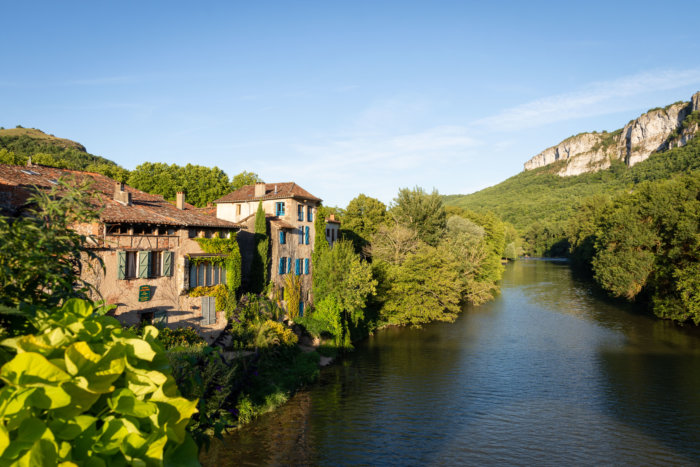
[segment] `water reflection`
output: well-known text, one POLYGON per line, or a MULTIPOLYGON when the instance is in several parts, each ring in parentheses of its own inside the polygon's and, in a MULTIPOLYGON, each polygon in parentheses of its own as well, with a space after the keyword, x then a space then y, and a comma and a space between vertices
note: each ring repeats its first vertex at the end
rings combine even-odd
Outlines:
POLYGON ((217 445, 206 460, 207 465, 310 465, 599 464, 696 464, 700 456, 700 339, 696 331, 656 320, 644 314, 601 297, 589 284, 574 278, 566 265, 539 261, 525 261, 508 266, 500 297, 480 308, 468 308, 454 324, 439 323, 420 329, 386 329, 359 346, 357 351, 339 364, 324 370, 319 384, 293 398, 285 408, 266 416, 217 445))

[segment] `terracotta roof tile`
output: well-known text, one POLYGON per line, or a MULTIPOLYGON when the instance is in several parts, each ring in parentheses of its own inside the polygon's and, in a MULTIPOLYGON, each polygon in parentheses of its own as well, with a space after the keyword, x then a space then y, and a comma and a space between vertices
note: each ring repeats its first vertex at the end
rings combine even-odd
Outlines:
POLYGON ((5 207, 5 211, 16 210, 22 207, 34 187, 41 189, 51 189, 59 178, 73 178, 79 183, 87 179, 91 182, 91 189, 94 195, 92 201, 96 209, 100 209, 100 221, 107 223, 138 223, 179 226, 235 228, 237 224, 207 215, 187 203, 184 210, 180 210, 161 196, 149 194, 124 184, 124 190, 131 193, 132 205, 126 205, 114 200, 115 187, 117 182, 101 174, 53 168, 33 165, 29 167, 0 164, 0 208, 5 207))
POLYGON ((282 183, 268 183, 265 187, 265 195, 260 197, 255 197, 255 185, 248 185, 240 188, 214 201, 214 203, 231 203, 244 201, 267 200, 274 199, 293 198, 321 202, 322 200, 314 196, 294 182, 286 182, 282 183))

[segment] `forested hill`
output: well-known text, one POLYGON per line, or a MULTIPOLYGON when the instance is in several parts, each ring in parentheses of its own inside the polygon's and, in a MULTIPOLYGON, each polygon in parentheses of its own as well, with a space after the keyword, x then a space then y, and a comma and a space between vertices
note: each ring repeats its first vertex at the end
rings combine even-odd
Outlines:
POLYGON ((230 178, 225 172, 217 167, 211 167, 189 164, 182 166, 172 164, 144 162, 131 171, 125 169, 109 159, 88 153, 82 144, 67 139, 59 138, 36 129, 18 127, 13 129, 0 129, 0 164, 26 165, 30 156, 32 163, 52 167, 101 173, 115 180, 127 183, 133 187, 149 193, 162 195, 165 199, 173 201, 178 191, 185 191, 186 201, 198 207, 206 206, 210 202, 242 186, 263 180, 256 174, 244 171, 230 178))
POLYGON ((564 161, 557 162, 541 168, 523 172, 496 185, 468 195, 450 195, 443 197, 446 206, 456 206, 476 211, 492 211, 515 226, 524 235, 529 229, 547 226, 551 229, 556 229, 558 225, 565 222, 572 216, 581 200, 592 195, 612 195, 646 180, 656 180, 670 177, 674 174, 700 169, 700 138, 694 138, 686 146, 655 154, 648 159, 631 167, 615 160, 609 169, 575 176, 563 177, 557 175, 564 161))
POLYGON ((17 163, 25 162, 30 155, 34 163, 62 168, 68 168, 78 170, 85 170, 88 166, 102 164, 117 166, 115 162, 99 156, 88 153, 83 145, 72 140, 56 137, 37 129, 17 127, 13 129, 0 129, 0 150, 4 149, 8 152, 13 153, 17 159, 17 163))

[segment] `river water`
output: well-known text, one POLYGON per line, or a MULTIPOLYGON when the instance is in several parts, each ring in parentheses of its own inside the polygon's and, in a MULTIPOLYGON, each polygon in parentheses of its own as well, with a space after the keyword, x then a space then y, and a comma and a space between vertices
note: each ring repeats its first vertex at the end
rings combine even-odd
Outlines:
POLYGON ((468 307, 455 323, 437 323, 418 329, 387 329, 376 333, 341 362, 322 371, 320 383, 296 395, 289 403, 213 446, 205 463, 218 466, 249 465, 614 465, 700 465, 700 335, 696 329, 680 327, 634 311, 633 307, 613 303, 598 295, 588 283, 575 278, 565 263, 531 260, 508 264, 499 295, 495 300, 479 307, 468 307))

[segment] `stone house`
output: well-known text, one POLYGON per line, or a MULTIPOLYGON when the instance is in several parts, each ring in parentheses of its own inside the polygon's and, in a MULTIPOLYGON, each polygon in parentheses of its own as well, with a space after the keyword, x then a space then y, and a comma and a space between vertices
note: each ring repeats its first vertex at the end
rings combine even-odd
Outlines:
POLYGON ((89 236, 89 246, 103 261, 104 269, 87 264, 83 264, 82 273, 84 279, 95 286, 101 298, 117 307, 112 313, 122 322, 130 325, 145 321, 172 327, 192 326, 205 336, 215 334, 227 324, 223 312, 215 311, 213 297, 190 297, 188 291, 194 287, 215 285, 226 281, 226 272, 214 256, 203 251, 195 238, 229 237, 240 229, 234 223, 203 214, 185 202, 184 193, 178 193, 175 205, 158 195, 149 194, 117 182, 101 174, 59 169, 33 165, 25 167, 0 164, 0 209, 6 215, 19 215, 33 189, 47 190, 57 185, 57 179, 62 178, 78 182, 89 181, 93 204, 99 212, 99 219, 93 223, 74 226, 79 232, 89 236))
POLYGON ((312 281, 311 260, 316 232, 314 222, 322 200, 314 196, 295 183, 286 183, 261 183, 245 186, 214 201, 218 218, 239 224, 241 229, 238 237, 242 258, 242 272, 244 285, 250 280, 250 274, 255 252, 255 219, 258 207, 261 202, 265 213, 270 237, 270 255, 269 276, 271 281, 278 290, 282 291, 285 285, 284 275, 291 274, 301 277, 301 290, 300 311, 303 312, 304 306, 312 303, 312 281))
POLYGON ((325 235, 326 239, 331 247, 339 239, 340 231, 340 226, 341 222, 335 219, 335 214, 330 214, 329 218, 325 219, 326 224, 325 235))

